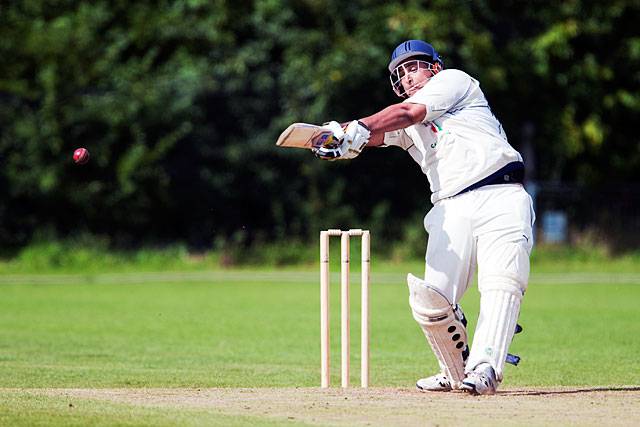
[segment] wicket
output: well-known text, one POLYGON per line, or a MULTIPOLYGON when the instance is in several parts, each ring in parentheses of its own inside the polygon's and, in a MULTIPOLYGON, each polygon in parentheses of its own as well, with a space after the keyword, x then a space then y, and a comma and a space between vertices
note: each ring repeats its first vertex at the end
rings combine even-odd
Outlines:
POLYGON ((330 384, 330 365, 329 298, 329 251, 329 241, 331 236, 341 236, 341 385, 343 389, 349 387, 350 351, 349 288, 350 236, 361 236, 361 387, 365 388, 369 387, 369 291, 370 269, 370 234, 368 230, 352 229, 345 231, 333 229, 320 232, 320 262, 321 350, 321 388, 327 388, 330 384))

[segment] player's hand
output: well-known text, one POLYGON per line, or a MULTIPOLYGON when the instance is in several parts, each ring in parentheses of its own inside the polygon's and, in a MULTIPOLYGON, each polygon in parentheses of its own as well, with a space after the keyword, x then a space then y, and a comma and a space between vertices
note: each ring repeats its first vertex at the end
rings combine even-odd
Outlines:
POLYGON ((331 148, 319 147, 321 148, 316 148, 312 150, 315 156, 319 158, 319 159, 331 161, 340 159, 343 154, 339 147, 337 148, 331 148))
POLYGON ((368 142, 370 137, 370 130, 365 124, 357 120, 354 120, 348 124, 344 131, 343 141, 342 145, 346 144, 345 151, 341 158, 346 159, 356 158, 361 152, 368 142))
POLYGON ((341 125, 335 121, 324 123, 323 128, 330 130, 333 135, 324 145, 318 148, 312 149, 315 156, 321 159, 332 161, 341 158, 345 152, 342 147, 345 133, 341 125))
POLYGON ((325 160, 336 160, 340 159, 345 160, 357 157, 369 140, 370 132, 368 128, 361 122, 354 120, 347 125, 344 129, 338 122, 334 121, 325 124, 324 127, 332 131, 333 135, 332 143, 313 150, 314 154, 318 157, 325 160))

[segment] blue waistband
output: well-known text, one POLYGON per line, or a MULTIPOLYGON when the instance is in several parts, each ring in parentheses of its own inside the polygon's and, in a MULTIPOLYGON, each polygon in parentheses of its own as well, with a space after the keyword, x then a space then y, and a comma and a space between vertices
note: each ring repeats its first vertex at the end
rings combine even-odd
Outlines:
POLYGON ((523 183, 524 178, 524 162, 516 161, 508 164, 502 168, 483 179, 469 186, 455 195, 458 195, 487 185, 523 183))

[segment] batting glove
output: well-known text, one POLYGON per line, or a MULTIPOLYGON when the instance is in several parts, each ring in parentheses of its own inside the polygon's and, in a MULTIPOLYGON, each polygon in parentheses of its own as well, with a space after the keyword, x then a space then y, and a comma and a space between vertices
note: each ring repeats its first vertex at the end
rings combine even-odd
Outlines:
POLYGON ((333 134, 333 138, 331 138, 329 143, 318 148, 312 149, 315 156, 323 160, 327 160, 332 161, 341 158, 344 153, 342 146, 345 133, 341 125, 337 121, 333 121, 326 123, 324 123, 323 128, 330 130, 333 134))
POLYGON ((370 131, 366 125, 360 121, 354 120, 347 125, 344 129, 338 122, 334 121, 325 124, 324 127, 332 131, 334 136, 333 140, 338 142, 313 150, 314 154, 319 158, 332 161, 340 159, 345 160, 357 157, 369 141, 370 131))
POLYGON ((344 154, 340 157, 343 159, 351 159, 357 157, 361 152, 368 142, 370 137, 370 130, 365 124, 357 120, 354 120, 348 124, 344 132, 343 143, 342 145, 346 145, 344 154))

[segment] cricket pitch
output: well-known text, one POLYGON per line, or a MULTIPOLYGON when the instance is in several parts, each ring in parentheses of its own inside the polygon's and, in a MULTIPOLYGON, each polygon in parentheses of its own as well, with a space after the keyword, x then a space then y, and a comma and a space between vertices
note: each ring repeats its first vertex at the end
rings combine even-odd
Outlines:
POLYGON ((471 424, 475 426, 516 425, 618 425, 634 425, 640 417, 640 387, 632 386, 613 387, 504 388, 494 396, 471 396, 464 393, 423 393, 416 390, 399 388, 339 389, 299 388, 210 388, 192 389, 176 388, 124 389, 12 389, 17 392, 67 399, 77 405, 86 400, 157 408, 208 411, 230 416, 240 416, 284 424, 307 425, 364 426, 387 425, 462 425, 471 424))

